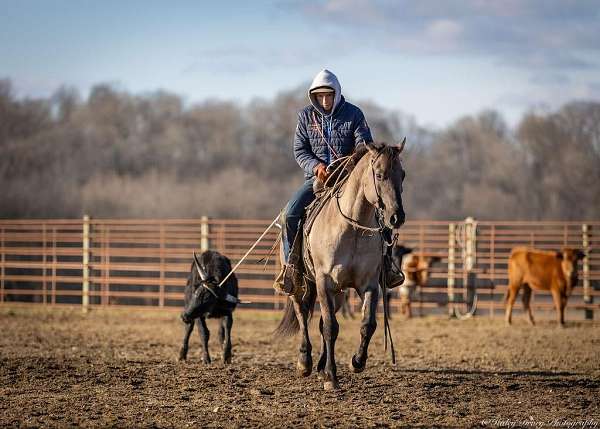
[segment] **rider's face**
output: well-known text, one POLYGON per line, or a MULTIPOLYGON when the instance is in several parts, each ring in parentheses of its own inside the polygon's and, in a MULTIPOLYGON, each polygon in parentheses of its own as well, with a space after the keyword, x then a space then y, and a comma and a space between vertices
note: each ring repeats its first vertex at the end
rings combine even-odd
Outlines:
POLYGON ((334 93, 332 92, 330 93, 319 93, 315 94, 315 97, 318 103, 323 109, 326 112, 330 112, 333 106, 334 98, 334 93))

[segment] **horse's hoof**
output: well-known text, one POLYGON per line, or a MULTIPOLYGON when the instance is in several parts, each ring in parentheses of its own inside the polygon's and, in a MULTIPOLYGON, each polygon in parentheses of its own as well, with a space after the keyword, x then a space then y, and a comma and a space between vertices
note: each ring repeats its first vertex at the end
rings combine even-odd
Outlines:
POLYGON ((337 381, 327 381, 325 382, 324 383, 324 390, 329 391, 339 390, 340 387, 337 381))
POLYGON ((226 366, 227 365, 231 364, 232 360, 232 359, 230 356, 228 357, 223 358, 223 362, 226 366))
POLYGON ((361 365, 355 358, 355 356, 352 356, 350 367, 351 370, 355 373, 360 373, 364 371, 366 365, 361 365))
POLYGON ((300 375, 303 377, 307 377, 311 374, 312 370, 312 366, 306 366, 300 362, 297 362, 296 367, 299 374, 300 375))
POLYGON ((319 380, 323 381, 326 378, 325 375, 324 371, 321 370, 317 372, 317 376, 319 380))

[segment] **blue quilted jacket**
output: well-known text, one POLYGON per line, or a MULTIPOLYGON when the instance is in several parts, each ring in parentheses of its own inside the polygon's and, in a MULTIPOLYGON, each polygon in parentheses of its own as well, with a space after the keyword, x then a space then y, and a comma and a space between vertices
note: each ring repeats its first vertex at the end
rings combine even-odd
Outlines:
POLYGON ((372 141, 370 130, 362 111, 356 106, 346 101, 341 94, 341 87, 334 74, 324 69, 314 79, 309 90, 310 105, 302 109, 298 114, 298 119, 293 146, 295 159, 304 171, 306 180, 314 176, 314 169, 320 162, 328 165, 338 157, 349 155, 357 144, 372 141), (335 92, 334 105, 331 113, 327 115, 310 94, 311 90, 322 86, 332 87, 335 92))

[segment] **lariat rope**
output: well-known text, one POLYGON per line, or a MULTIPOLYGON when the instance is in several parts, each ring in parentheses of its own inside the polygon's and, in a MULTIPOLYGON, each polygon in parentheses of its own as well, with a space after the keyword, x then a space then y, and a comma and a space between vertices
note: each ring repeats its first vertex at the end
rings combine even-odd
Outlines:
POLYGON ((337 159, 341 159, 341 158, 330 144, 325 137, 324 133, 322 128, 319 128, 315 112, 313 110, 312 115, 312 116, 314 127, 318 130, 320 134, 322 139, 328 147, 329 149, 335 157, 337 159))
POLYGON ((275 224, 280 217, 280 213, 278 213, 271 223, 245 254, 238 262, 235 266, 219 284, 218 287, 221 287, 225 282, 235 271, 246 258, 254 249, 257 245, 267 233, 275 224))

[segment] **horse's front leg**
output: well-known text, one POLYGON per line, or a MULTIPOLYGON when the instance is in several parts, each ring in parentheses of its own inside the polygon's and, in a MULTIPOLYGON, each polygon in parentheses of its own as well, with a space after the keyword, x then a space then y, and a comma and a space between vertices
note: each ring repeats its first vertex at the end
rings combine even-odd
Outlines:
POLYGON ((309 336, 308 327, 308 314, 309 312, 305 305, 295 297, 290 297, 293 303, 294 309, 299 325, 301 331, 301 335, 297 365, 298 372, 303 376, 306 377, 310 375, 312 371, 313 362, 312 361, 312 347, 309 336))
POLYGON ((379 288, 377 285, 371 286, 364 292, 363 309, 363 317, 361 327, 361 341, 357 353, 352 357, 350 367, 355 373, 362 372, 365 368, 366 362, 368 355, 368 346, 377 325, 376 316, 379 291, 379 288))
POLYGON ((324 341, 326 353, 326 358, 325 367, 323 372, 324 380, 324 390, 334 390, 339 388, 337 376, 337 370, 335 360, 335 344, 339 331, 339 326, 335 314, 335 306, 333 292, 333 282, 329 277, 323 276, 317 281, 317 292, 319 300, 323 322, 322 336, 324 341))

